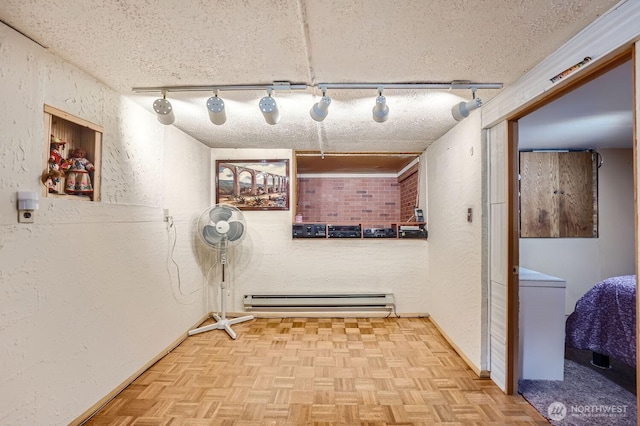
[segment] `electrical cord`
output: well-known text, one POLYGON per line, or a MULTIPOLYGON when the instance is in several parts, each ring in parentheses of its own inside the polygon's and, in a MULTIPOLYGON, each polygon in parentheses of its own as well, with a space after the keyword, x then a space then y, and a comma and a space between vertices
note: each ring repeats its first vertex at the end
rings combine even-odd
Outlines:
MULTIPOLYGON (((171 281, 172 273, 171 275, 170 265, 172 262, 175 267, 178 283, 178 293, 182 296, 189 296, 201 290, 201 288, 197 288, 190 292, 184 292, 182 288, 182 282, 180 273, 180 269, 179 265, 174 258, 174 254, 177 241, 177 228, 175 224, 172 216, 168 216, 167 220, 168 222, 168 229, 169 231, 168 236, 170 245, 170 249, 168 253, 167 259, 167 263, 166 268, 168 273, 171 281)), ((176 296, 174 292, 174 297, 178 302, 182 303, 176 296)))
MULTIPOLYGON (((218 306, 217 302, 218 298, 218 291, 217 286, 206 285, 205 288, 205 297, 207 312, 218 312, 218 306)), ((211 283, 210 279, 211 273, 214 269, 218 262, 212 264, 207 273, 206 279, 206 283, 211 283)))
MULTIPOLYGON (((201 259, 204 265, 211 264, 202 283, 199 287, 189 292, 185 292, 183 288, 183 283, 181 277, 179 265, 175 259, 174 254, 177 241, 177 228, 172 216, 168 216, 167 220, 168 224, 170 249, 168 253, 167 262, 167 271, 171 279, 172 274, 170 269, 171 263, 175 266, 178 283, 177 293, 181 296, 186 297, 190 296, 200 291, 203 291, 206 307, 209 312, 215 312, 218 307, 217 301, 219 292, 216 286, 206 285, 211 283, 211 276, 219 262, 217 257, 212 255, 212 251, 208 249, 206 259, 201 259)), ((172 292, 177 302, 185 304, 185 302, 180 300, 175 292, 172 292)))

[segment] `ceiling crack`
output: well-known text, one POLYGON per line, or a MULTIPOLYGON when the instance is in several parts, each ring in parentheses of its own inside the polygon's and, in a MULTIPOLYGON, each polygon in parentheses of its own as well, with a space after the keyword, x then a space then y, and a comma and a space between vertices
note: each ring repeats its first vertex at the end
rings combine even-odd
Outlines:
POLYGON ((315 87, 316 83, 316 78, 315 71, 312 64, 312 57, 310 37, 308 24, 307 19, 305 0, 297 0, 298 8, 301 19, 302 30, 304 37, 304 46, 307 58, 308 70, 308 75, 310 83, 309 86, 315 87))

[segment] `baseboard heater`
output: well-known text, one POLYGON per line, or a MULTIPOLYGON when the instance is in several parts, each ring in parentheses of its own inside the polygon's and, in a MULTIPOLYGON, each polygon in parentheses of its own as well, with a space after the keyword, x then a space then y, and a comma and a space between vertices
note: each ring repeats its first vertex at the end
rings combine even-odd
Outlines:
POLYGON ((389 310, 394 308, 395 301, 394 294, 367 293, 365 294, 325 294, 321 295, 309 294, 265 295, 244 295, 244 307, 248 310, 389 310))

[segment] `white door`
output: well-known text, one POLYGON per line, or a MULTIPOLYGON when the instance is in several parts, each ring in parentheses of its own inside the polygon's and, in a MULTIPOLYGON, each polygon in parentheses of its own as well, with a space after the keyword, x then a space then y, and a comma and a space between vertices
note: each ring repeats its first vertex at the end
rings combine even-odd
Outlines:
POLYGON ((486 131, 487 154, 488 198, 489 227, 487 264, 489 289, 488 295, 489 303, 488 327, 489 339, 489 360, 490 377, 503 391, 507 391, 508 366, 507 357, 507 301, 508 269, 507 265, 508 229, 507 211, 508 187, 507 157, 508 149, 507 122, 502 122, 486 131))

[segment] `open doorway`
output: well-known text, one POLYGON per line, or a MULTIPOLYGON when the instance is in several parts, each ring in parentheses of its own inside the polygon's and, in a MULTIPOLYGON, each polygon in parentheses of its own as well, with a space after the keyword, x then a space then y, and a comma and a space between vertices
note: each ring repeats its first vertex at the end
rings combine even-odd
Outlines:
MULTIPOLYGON (((634 231, 635 221, 633 83, 633 68, 631 59, 629 55, 612 63, 605 72, 560 97, 517 119, 518 152, 548 153, 555 159, 546 155, 537 156, 535 161, 547 163, 519 175, 520 190, 524 180, 547 180, 552 162, 558 168, 557 193, 549 193, 549 203, 541 202, 534 219, 539 221, 564 220, 571 212, 562 212, 562 196, 574 196, 579 185, 573 185, 577 175, 566 172, 568 163, 556 159, 561 153, 587 151, 593 159, 593 213, 590 225, 594 231, 587 236, 551 235, 520 236, 518 242, 519 264, 527 273, 526 277, 520 270, 520 351, 515 376, 529 380, 563 380, 569 368, 575 373, 574 364, 607 379, 628 392, 636 394, 635 352, 635 273, 637 253, 634 231), (618 296, 616 304, 604 307, 605 291, 620 292, 619 288, 609 287, 609 278, 630 275, 633 279, 633 300, 618 296), (602 339, 612 327, 628 329, 633 335, 633 346, 621 338, 607 342, 602 339), (587 323, 584 317, 596 315, 592 312, 582 315, 576 304, 604 313, 601 319, 587 323), (609 368, 597 368, 592 362, 604 364, 600 351, 611 355, 609 368), (565 324, 570 335, 580 334, 580 338, 569 338, 565 347, 565 324), (556 374, 559 361, 564 368, 559 379, 556 374), (542 316, 540 321, 527 314, 528 310, 542 316), (530 336, 537 336, 535 345, 526 344, 530 336), (559 209, 556 213, 548 211, 549 206, 559 209), (530 303, 540 303, 540 307, 530 307, 530 303), (547 343, 540 341, 540 337, 550 339, 547 343), (614 324, 614 317, 623 322, 614 324)), ((542 185, 538 185, 536 197, 545 197, 542 185)))

